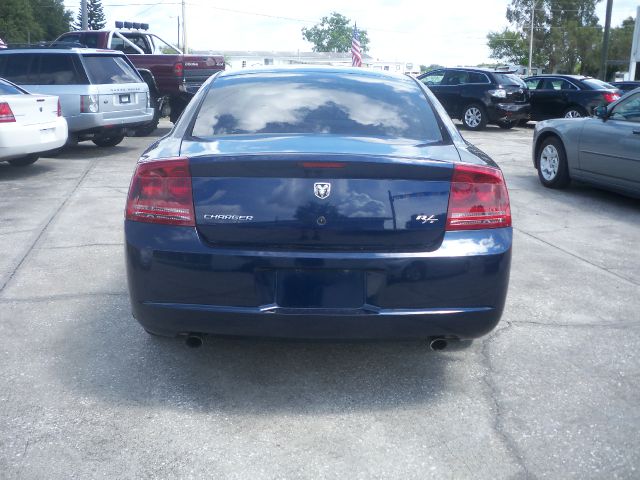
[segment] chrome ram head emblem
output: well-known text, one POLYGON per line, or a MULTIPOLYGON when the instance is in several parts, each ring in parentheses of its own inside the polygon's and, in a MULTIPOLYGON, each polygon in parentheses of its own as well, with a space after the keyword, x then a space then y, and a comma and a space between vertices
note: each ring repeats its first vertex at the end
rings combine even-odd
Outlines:
POLYGON ((315 196, 321 199, 326 199, 330 194, 331 188, 331 184, 327 182, 316 182, 318 183, 314 183, 314 192, 315 196))

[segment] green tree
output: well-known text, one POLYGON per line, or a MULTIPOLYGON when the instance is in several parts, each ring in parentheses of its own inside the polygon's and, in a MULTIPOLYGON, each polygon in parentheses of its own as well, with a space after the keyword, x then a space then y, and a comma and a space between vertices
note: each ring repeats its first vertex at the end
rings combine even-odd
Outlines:
POLYGON ((54 40, 61 34, 69 31, 71 26, 72 16, 71 11, 67 10, 64 5, 63 0, 30 0, 35 23, 37 23, 41 30, 41 35, 34 40, 41 41, 54 40))
MULTIPOLYGON (((351 50, 353 26, 350 20, 346 17, 334 11, 329 17, 323 17, 319 23, 310 28, 302 27, 302 34, 303 38, 313 44, 313 52, 348 52, 351 50)), ((367 31, 359 29, 361 47, 363 52, 367 52, 369 41, 367 31)))
POLYGON ((607 79, 611 79, 616 71, 627 71, 630 57, 635 23, 634 17, 627 17, 619 27, 612 28, 610 34, 610 43, 608 57, 607 79))
POLYGON ((9 43, 22 43, 31 40, 32 35, 37 36, 41 35, 41 31, 34 19, 33 12, 28 0, 0 0, 0 38, 9 43))
MULTIPOLYGON (((105 17, 101 0, 87 0, 87 6, 88 26, 89 30, 101 30, 106 24, 106 17, 105 17)), ((74 30, 81 30, 82 26, 82 14, 81 10, 77 14, 76 21, 73 25, 74 30)))
POLYGON ((525 64, 528 60, 528 49, 530 30, 531 9, 535 8, 533 41, 534 45, 534 65, 543 67, 546 71, 570 73, 584 73, 593 69, 597 64, 602 35, 602 28, 599 24, 595 10, 596 4, 601 0, 511 0, 506 13, 507 20, 511 23, 511 27, 501 32, 492 32, 487 36, 492 58, 525 64))

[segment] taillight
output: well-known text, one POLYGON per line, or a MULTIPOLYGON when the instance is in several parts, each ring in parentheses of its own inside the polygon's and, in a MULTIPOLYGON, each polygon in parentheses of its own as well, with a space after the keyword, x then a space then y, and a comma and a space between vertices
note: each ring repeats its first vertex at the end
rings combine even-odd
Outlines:
POLYGON ((6 102, 0 102, 0 123, 5 123, 14 122, 16 121, 12 111, 8 103, 6 102))
POLYGON ((80 113, 98 113, 99 109, 98 95, 81 95, 80 98, 81 103, 80 108, 80 113))
POLYGON ((179 158, 175 159, 159 160, 138 164, 130 185, 126 209, 126 219, 141 222, 188 226, 195 226, 195 220, 190 170, 187 158, 179 158))
POLYGON ((183 74, 183 63, 179 62, 174 65, 174 69, 173 70, 175 75, 181 77, 183 74))
POLYGON ((457 164, 454 168, 451 184, 446 229, 447 231, 485 229, 507 227, 511 226, 511 215, 508 194, 502 173, 499 169, 482 166, 457 164))
POLYGON ((604 99, 607 103, 611 103, 619 99, 620 97, 620 95, 616 93, 609 92, 605 92, 603 95, 604 99))
POLYGON ((60 117, 62 116, 62 112, 60 100, 58 98, 57 107, 57 116, 60 117))

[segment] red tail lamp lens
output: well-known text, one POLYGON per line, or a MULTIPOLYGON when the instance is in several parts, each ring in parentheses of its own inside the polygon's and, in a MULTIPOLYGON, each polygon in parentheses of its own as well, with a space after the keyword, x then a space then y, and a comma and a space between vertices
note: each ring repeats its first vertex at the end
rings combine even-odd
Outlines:
POLYGON ((195 226, 195 220, 191 180, 188 159, 184 158, 160 160, 139 164, 133 177, 129 191, 126 212, 126 219, 141 222, 188 226, 195 226))
POLYGON ((607 103, 611 103, 619 99, 620 97, 620 95, 616 93, 604 93, 603 95, 605 100, 607 103))
POLYGON ((183 63, 179 62, 174 65, 174 74, 177 76, 182 76, 183 74, 183 70, 184 68, 183 63))
POLYGON ((0 102, 0 123, 5 123, 14 122, 16 121, 13 113, 8 103, 6 102, 0 102))
POLYGON ((511 226, 511 214, 507 188, 502 174, 499 169, 490 167, 470 165, 456 165, 452 176, 446 229, 450 231, 461 230, 472 230, 507 227, 511 226))

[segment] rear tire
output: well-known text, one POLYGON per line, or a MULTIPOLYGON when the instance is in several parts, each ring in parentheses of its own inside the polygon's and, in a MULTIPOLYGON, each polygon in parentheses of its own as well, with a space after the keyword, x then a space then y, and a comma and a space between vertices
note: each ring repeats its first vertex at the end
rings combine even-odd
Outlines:
POLYGON ((152 120, 134 129, 135 136, 140 137, 148 136, 155 131, 158 127, 159 122, 161 113, 160 108, 158 104, 158 96, 154 92, 150 92, 150 104, 154 110, 154 115, 152 120))
POLYGON ((113 147, 117 145, 123 141, 126 134, 122 133, 117 135, 107 136, 95 137, 92 141, 95 145, 102 148, 107 147, 113 147))
POLYGON ((29 155, 27 156, 10 160, 8 162, 11 166, 16 167, 25 167, 32 164, 36 162, 39 158, 37 155, 29 155))
POLYGON ((463 108, 461 119, 464 126, 468 129, 473 131, 477 131, 482 130, 486 127, 487 121, 487 115, 485 109, 481 105, 477 104, 470 104, 463 108))
POLYGON ((561 140, 557 137, 549 137, 543 141, 538 150, 536 161, 539 179, 543 185, 548 188, 559 189, 565 188, 570 183, 570 179, 567 159, 565 150, 561 140))

